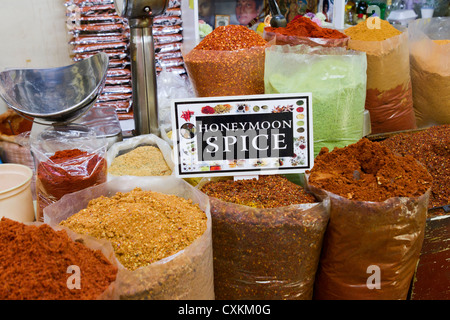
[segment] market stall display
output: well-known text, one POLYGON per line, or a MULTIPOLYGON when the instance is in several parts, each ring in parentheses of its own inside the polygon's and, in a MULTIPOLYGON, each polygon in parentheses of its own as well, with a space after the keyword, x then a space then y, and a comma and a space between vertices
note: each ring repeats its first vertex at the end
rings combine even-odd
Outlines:
POLYGON ((53 228, 46 224, 36 222, 25 224, 2 217, 0 221, 0 248, 2 255, 0 262, 0 280, 1 284, 0 299, 5 300, 89 300, 102 299, 106 291, 116 278, 118 268, 113 259, 112 248, 107 246, 103 243, 82 236, 78 236, 61 228, 53 228), (72 281, 68 276, 68 270, 75 266, 82 270, 82 285, 80 285, 80 279, 72 281), (73 290, 68 286, 69 282, 78 289, 73 290))
POLYGON ((305 44, 311 46, 346 47, 349 39, 347 35, 335 29, 321 27, 317 23, 306 17, 298 17, 287 23, 286 27, 265 27, 263 35, 264 39, 270 42, 270 41, 275 40, 275 44, 280 45, 290 44, 293 45, 305 44))
POLYGON ((379 143, 364 138, 356 143, 330 152, 324 148, 316 158, 315 165, 307 175, 308 188, 318 197, 330 196, 330 219, 324 238, 324 242, 315 284, 314 299, 406 299, 422 246, 432 178, 425 168, 410 155, 403 156, 397 155, 379 143))
POLYGON ((251 95, 264 93, 264 51, 267 43, 260 35, 244 26, 236 25, 230 25, 226 26, 221 26, 215 29, 209 34, 193 49, 185 55, 184 59, 188 73, 197 96, 201 97, 218 96, 251 95))
POLYGON ((128 177, 116 177, 114 180, 67 195, 57 202, 44 209, 44 222, 53 225, 63 225, 77 233, 89 235, 106 240, 113 245, 115 256, 119 262, 119 269, 114 287, 110 292, 110 299, 214 299, 212 252, 211 223, 208 198, 203 194, 182 180, 174 177, 128 177))
POLYGON ((364 103, 366 95, 366 55, 362 52, 348 50, 342 47, 331 48, 318 46, 312 47, 305 45, 274 45, 266 49, 264 82, 266 94, 283 93, 312 92, 314 155, 318 154, 322 147, 327 147, 331 150, 335 147, 342 147, 356 142, 363 137, 364 127, 364 103))
POLYGON ((408 32, 401 32, 384 20, 375 18, 378 24, 374 25, 366 20, 363 21, 343 31, 350 37, 347 48, 367 53, 367 90, 365 107, 370 112, 371 126, 372 133, 377 133, 411 129, 416 128, 416 123, 413 106, 409 59, 408 32))
POLYGON ((450 142, 450 124, 435 126, 425 129, 401 132, 386 137, 379 142, 397 154, 404 155, 411 155, 425 167, 433 178, 428 208, 428 217, 446 214, 443 209, 438 207, 450 204, 450 154, 449 150, 450 142))
POLYGON ((302 187, 291 182, 284 176, 261 176, 257 179, 231 180, 202 180, 197 187, 210 197, 213 233, 214 280, 216 299, 251 299, 261 300, 272 299, 295 299, 306 300, 312 298, 314 279, 320 254, 322 240, 329 217, 327 199, 320 203, 310 194, 306 193, 302 187))
POLYGON ((439 17, 430 19, 421 19, 413 22, 408 25, 410 57, 412 88, 412 93, 414 105, 414 109, 418 127, 427 127, 433 125, 450 123, 450 63, 449 59, 450 53, 450 17, 439 17))

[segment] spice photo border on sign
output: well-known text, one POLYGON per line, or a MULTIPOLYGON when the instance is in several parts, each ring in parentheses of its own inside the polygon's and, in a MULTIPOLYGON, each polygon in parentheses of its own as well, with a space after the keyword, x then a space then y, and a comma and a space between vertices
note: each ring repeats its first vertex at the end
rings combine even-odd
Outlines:
POLYGON ((312 98, 311 93, 298 93, 294 94, 283 94, 240 96, 212 97, 181 99, 172 99, 172 118, 175 172, 176 177, 245 176, 263 174, 278 174, 301 173, 312 168, 314 159, 313 146, 312 98))

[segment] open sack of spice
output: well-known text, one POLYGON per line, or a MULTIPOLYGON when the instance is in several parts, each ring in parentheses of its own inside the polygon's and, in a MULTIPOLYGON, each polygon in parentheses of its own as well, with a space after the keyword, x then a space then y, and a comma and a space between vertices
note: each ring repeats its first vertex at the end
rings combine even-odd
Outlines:
POLYGON ((410 155, 402 156, 395 154, 386 147, 365 138, 356 143, 330 152, 325 148, 315 159, 314 167, 306 174, 308 189, 319 198, 330 197, 330 219, 324 238, 323 247, 315 283, 314 298, 328 300, 336 299, 381 300, 406 299, 420 254, 424 237, 428 203, 432 178, 425 168, 410 155))
POLYGON ((123 141, 113 144, 107 153, 106 157, 108 165, 108 181, 119 176, 165 176, 173 174, 174 164, 172 158, 172 148, 167 142, 153 134, 146 134, 127 139, 123 141))
POLYGON ((164 177, 135 177, 126 176, 64 196, 61 200, 45 208, 44 213, 44 221, 51 225, 59 224, 70 229, 76 233, 89 235, 95 238, 108 240, 112 245, 120 267, 113 287, 109 288, 109 294, 112 299, 185 299, 189 300, 200 299, 214 299, 211 221, 208 197, 181 179, 172 176, 164 177))
POLYGON ((346 47, 349 39, 348 36, 338 30, 329 28, 323 28, 317 24, 317 23, 306 17, 300 16, 287 23, 286 27, 265 27, 264 30, 263 36, 266 41, 275 41, 275 45, 287 45, 285 44, 296 45, 303 44, 311 46, 342 47, 346 47))
POLYGON ((234 180, 227 178, 203 179, 196 187, 210 197, 213 235, 214 281, 216 300, 240 300, 244 299, 257 300, 307 300, 312 298, 314 281, 320 254, 322 242, 329 216, 328 200, 318 201, 310 194, 306 193, 302 187, 281 176, 261 176, 257 179, 234 180))
POLYGON ((76 234, 68 229, 60 226, 51 226, 40 222, 22 223, 2 217, 0 221, 0 249, 2 253, 2 259, 0 259, 0 282, 2 286, 0 293, 0 300, 82 300, 109 299, 108 288, 113 285, 117 275, 118 267, 111 244, 104 241, 95 239, 89 236, 76 234))
POLYGON ((187 71, 195 92, 198 97, 223 96, 246 95, 264 94, 264 52, 267 42, 258 34, 254 31, 244 26, 236 25, 228 25, 216 28, 209 34, 195 47, 190 51, 184 55, 184 59, 187 71))
POLYGON ((408 32, 400 32, 388 22, 377 17, 372 20, 366 20, 359 23, 355 26, 349 28, 344 31, 350 38, 347 48, 367 53, 367 90, 365 107, 370 113, 372 134, 412 129, 416 128, 416 123, 413 106, 409 59, 408 32))
POLYGON ((366 58, 365 53, 346 49, 341 47, 334 48, 322 47, 312 47, 305 45, 275 45, 267 48, 266 53, 264 81, 266 94, 312 92, 314 155, 318 154, 322 147, 327 147, 331 149, 344 146, 356 142, 363 137, 364 127, 364 105, 366 94, 366 58))
POLYGON ((36 213, 37 221, 42 221, 43 213, 43 209, 47 206, 57 201, 66 194, 74 192, 105 182, 107 178, 107 166, 106 159, 107 141, 103 136, 98 136, 94 130, 86 126, 74 124, 63 126, 56 126, 45 129, 37 134, 30 136, 30 147, 34 158, 36 174, 36 196, 37 204, 36 213))
POLYGON ((438 17, 436 18, 415 20, 408 25, 412 90, 415 114, 418 127, 427 127, 438 124, 450 124, 450 24, 450 17, 438 17))

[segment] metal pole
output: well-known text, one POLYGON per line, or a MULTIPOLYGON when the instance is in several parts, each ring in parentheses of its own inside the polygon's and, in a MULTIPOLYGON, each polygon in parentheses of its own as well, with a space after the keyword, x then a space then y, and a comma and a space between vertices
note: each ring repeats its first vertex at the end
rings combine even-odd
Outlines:
POLYGON ((133 109, 135 125, 135 134, 138 135, 151 133, 160 136, 157 106, 157 88, 156 77, 155 58, 152 29, 152 17, 144 17, 146 18, 132 19, 129 20, 130 30, 130 49, 133 93, 133 109))

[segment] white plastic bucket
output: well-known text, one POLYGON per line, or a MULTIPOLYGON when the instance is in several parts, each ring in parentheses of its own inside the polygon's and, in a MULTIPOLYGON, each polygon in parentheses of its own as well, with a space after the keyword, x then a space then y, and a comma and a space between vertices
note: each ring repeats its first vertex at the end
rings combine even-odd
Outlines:
POLYGON ((33 174, 32 170, 27 166, 19 164, 11 164, 0 164, 0 218, 4 217, 21 222, 33 222, 35 219, 35 213, 30 185, 33 174))

